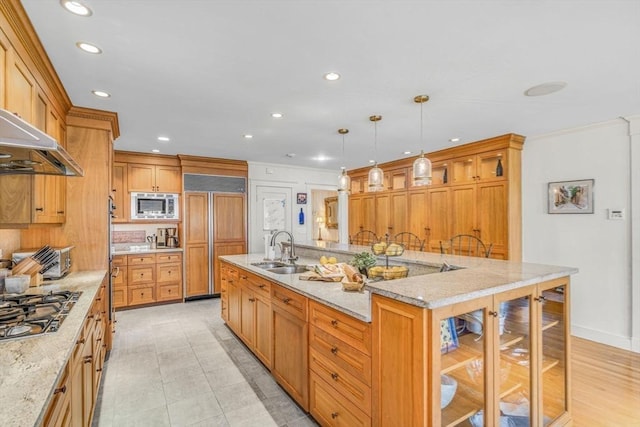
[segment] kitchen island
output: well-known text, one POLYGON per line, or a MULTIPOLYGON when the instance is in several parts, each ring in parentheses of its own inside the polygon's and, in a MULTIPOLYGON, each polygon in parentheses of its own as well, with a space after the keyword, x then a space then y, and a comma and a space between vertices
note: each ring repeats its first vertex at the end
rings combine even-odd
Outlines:
POLYGON ((44 294, 61 291, 82 292, 79 298, 67 315, 57 331, 34 336, 0 341, 0 418, 2 426, 39 426, 55 414, 51 412, 58 400, 62 404, 65 400, 69 403, 66 414, 70 416, 73 409, 78 418, 88 416, 93 406, 96 394, 93 388, 98 382, 104 356, 102 339, 107 332, 103 328, 100 333, 92 333, 105 326, 106 313, 93 311, 103 308, 106 270, 95 271, 75 272, 62 279, 46 283, 42 286, 29 288, 26 293, 31 294, 44 294), (80 382, 72 383, 73 372, 69 370, 69 362, 76 359, 87 369, 86 388, 81 373, 78 378, 80 382), (86 346, 87 353, 77 353, 78 341, 87 337, 91 330, 91 340, 99 340, 96 346, 86 346), (78 404, 72 409, 72 401, 65 399, 69 394, 76 397, 78 404), (100 368, 95 377, 93 371, 100 368), (91 353, 91 359, 85 359, 91 353), (90 397, 90 401, 83 400, 90 397))
MULTIPOLYGON (((563 425, 570 422, 569 276, 578 271, 574 268, 407 251, 392 262, 409 267, 409 277, 390 281, 369 282, 364 293, 343 293, 340 283, 311 282, 299 279, 297 274, 275 274, 252 264, 262 261, 262 254, 220 257, 230 270, 236 270, 238 280, 229 277, 223 290, 223 318, 243 341, 242 326, 257 323, 255 313, 256 291, 252 290, 252 280, 264 289, 270 287, 272 295, 263 294, 261 323, 270 325, 261 332, 273 337, 273 341, 262 344, 261 359, 284 388, 323 425, 333 425, 337 417, 356 425, 496 425, 510 417, 526 418, 534 425, 563 425), (295 373, 282 372, 276 358, 288 356, 279 347, 306 349, 288 362, 301 365, 295 373), (286 323, 281 308, 296 303, 297 323, 286 323), (445 262, 454 269, 446 272, 438 272, 445 262), (281 338, 280 327, 294 342, 281 338), (253 315, 245 316, 246 307, 251 307, 253 315), (454 381, 454 388, 440 385, 454 381), (341 359, 339 355, 345 353, 352 356, 341 359)), ((315 263, 321 255, 332 255, 343 263, 369 247, 314 242, 296 246, 300 264, 315 263)), ((260 342, 260 330, 253 328, 251 342, 260 342)))

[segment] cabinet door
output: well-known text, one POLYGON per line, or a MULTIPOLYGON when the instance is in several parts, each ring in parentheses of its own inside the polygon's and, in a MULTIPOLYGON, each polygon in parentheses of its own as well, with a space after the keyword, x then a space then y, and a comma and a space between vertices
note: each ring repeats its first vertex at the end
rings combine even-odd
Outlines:
POLYGON ((408 231, 417 235, 422 239, 428 239, 427 225, 428 203, 428 193, 426 189, 411 190, 407 195, 408 199, 408 205, 407 209, 408 215, 408 231))
POLYGON ((508 259, 508 223, 507 200, 507 183, 503 181, 494 181, 490 182, 484 182, 477 185, 477 235, 486 245, 493 244, 490 257, 500 259, 508 259))
POLYGON ((375 196, 375 227, 373 230, 380 239, 384 238, 391 232, 390 203, 390 197, 389 193, 384 195, 379 195, 375 196))
POLYGON ((456 185, 474 183, 477 179, 476 164, 477 160, 475 155, 471 155, 453 159, 451 162, 451 175, 449 178, 452 185, 456 185))
POLYGON ((238 334, 240 329, 241 313, 241 296, 239 287, 240 287, 239 283, 234 279, 230 278, 227 282, 228 290, 228 326, 238 334))
POLYGON ((505 150, 497 150, 478 154, 476 157, 478 181, 485 181, 506 180, 508 175, 508 168, 509 166, 505 150))
POLYGON ((451 226, 451 214, 450 210, 451 188, 435 188, 428 190, 427 226, 428 238, 425 250, 433 252, 440 252, 440 241, 444 241, 452 237, 451 226))
POLYGON ((272 303, 273 349, 272 374, 276 380, 304 410, 308 411, 308 325, 306 320, 301 319, 276 305, 272 303))
POLYGON ((271 305, 269 299, 264 297, 256 296, 255 307, 255 354, 265 365, 269 369, 271 369, 272 351, 272 332, 271 334, 272 316, 271 305))
POLYGON ((255 346, 255 304, 256 300, 252 291, 242 284, 239 286, 240 298, 240 327, 238 333, 242 340, 251 348, 255 346))
POLYGON ((406 192, 400 192, 398 193, 391 193, 390 196, 389 218, 390 224, 389 234, 392 236, 398 233, 408 231, 408 196, 406 192))
POLYGON ((214 216, 215 220, 214 227, 214 240, 216 243, 220 242, 239 241, 244 242, 246 239, 246 223, 245 194, 221 194, 214 194, 214 216))
POLYGON ((130 208, 130 197, 127 190, 128 186, 127 181, 127 163, 114 163, 112 171, 112 196, 114 199, 114 205, 115 205, 113 222, 118 223, 127 222, 128 220, 130 208))
POLYGON ((353 196, 353 195, 349 197, 349 236, 353 236, 359 231, 364 229, 362 222, 361 224, 362 210, 362 196, 353 196))
POLYGON ((464 234, 477 235, 476 218, 477 214, 476 195, 476 185, 468 185, 466 186, 456 186, 452 188, 452 202, 450 210, 452 225, 451 236, 459 234, 464 234))
POLYGON ((209 250, 209 222, 208 193, 202 192, 187 192, 185 195, 185 216, 184 235, 186 282, 186 297, 208 294, 209 285, 209 261, 210 257, 209 250))
POLYGON ((364 230, 376 231, 376 210, 375 195, 367 194, 362 197, 362 208, 360 221, 364 230))
POLYGON ((229 255, 246 254, 246 246, 245 242, 239 242, 237 243, 218 243, 214 244, 214 256, 213 260, 214 272, 214 288, 213 293, 217 295, 220 291, 220 280, 218 279, 220 274, 220 263, 219 256, 229 255))
POLYGON ((127 178, 129 187, 128 192, 155 192, 155 166, 153 165, 130 163, 127 166, 127 178))
POLYGON ((181 193, 182 191, 181 169, 178 167, 160 165, 155 167, 155 192, 172 193, 181 193))

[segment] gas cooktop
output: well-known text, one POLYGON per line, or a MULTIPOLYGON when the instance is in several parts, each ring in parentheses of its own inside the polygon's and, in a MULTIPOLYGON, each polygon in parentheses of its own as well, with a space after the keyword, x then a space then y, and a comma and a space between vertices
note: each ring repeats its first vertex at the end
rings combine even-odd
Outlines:
POLYGON ((81 292, 60 291, 43 294, 10 294, 0 295, 0 341, 11 339, 37 335, 45 333, 51 333, 57 331, 69 312, 78 300, 81 292))

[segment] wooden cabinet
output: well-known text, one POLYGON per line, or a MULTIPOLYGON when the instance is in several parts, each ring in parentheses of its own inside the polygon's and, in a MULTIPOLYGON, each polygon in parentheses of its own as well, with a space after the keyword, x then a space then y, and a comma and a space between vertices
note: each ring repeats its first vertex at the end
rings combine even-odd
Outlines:
POLYGON ((68 361, 55 387, 52 399, 43 421, 43 427, 67 427, 71 426, 71 386, 70 371, 71 367, 68 361))
POLYGON ((151 192, 178 193, 182 193, 182 186, 181 171, 179 167, 160 165, 130 163, 127 165, 128 177, 128 192, 151 192))
POLYGON ((286 289, 273 283, 271 290, 272 323, 273 333, 273 349, 272 374, 276 380, 304 410, 308 410, 308 334, 307 311, 307 298, 301 295, 286 289))
POLYGON ((206 192, 186 192, 184 197, 185 201, 185 217, 184 236, 186 280, 186 297, 205 295, 209 292, 210 262, 210 250, 209 229, 210 225, 209 206, 209 194, 206 192))
POLYGON ((491 254, 493 258, 517 260, 521 259, 521 154, 524 138, 513 133, 427 154, 432 162, 432 185, 424 187, 411 187, 409 182, 409 158, 378 165, 385 170, 386 188, 384 192, 366 194, 360 185, 365 178, 367 170, 363 168, 349 173, 352 179, 352 191, 349 208, 349 235, 365 229, 374 230, 379 237, 409 231, 425 239, 425 251, 440 252, 440 241, 445 241, 457 234, 472 234, 493 247, 491 254))
POLYGON ((117 273, 113 281, 113 299, 114 307, 118 308, 162 302, 182 301, 182 253, 178 251, 147 253, 136 255, 114 255, 113 263, 117 273))
POLYGON ((569 391, 570 375, 568 310, 569 302, 569 278, 567 277, 430 310, 406 304, 377 295, 372 296, 373 361, 373 417, 375 425, 501 425, 509 422, 509 417, 516 414, 526 418, 529 425, 564 425, 570 421, 569 391), (458 385, 452 398, 445 406, 442 399, 447 390, 440 384, 452 380, 458 385), (457 338, 443 341, 442 337, 453 333, 457 338))
POLYGON ((245 271, 240 271, 240 327, 238 331, 239 335, 247 345, 269 370, 271 367, 271 356, 272 350, 271 327, 271 299, 270 295, 271 285, 269 281, 252 274, 245 271))
POLYGON ((128 183, 127 164, 120 162, 114 162, 112 173, 112 196, 114 200, 113 223, 123 223, 128 222, 130 209, 130 197, 128 191, 128 183))
POLYGON ((371 425, 371 329, 369 324, 359 321, 314 301, 309 301, 309 319, 310 327, 309 346, 310 398, 309 409, 314 418, 326 425, 371 425))

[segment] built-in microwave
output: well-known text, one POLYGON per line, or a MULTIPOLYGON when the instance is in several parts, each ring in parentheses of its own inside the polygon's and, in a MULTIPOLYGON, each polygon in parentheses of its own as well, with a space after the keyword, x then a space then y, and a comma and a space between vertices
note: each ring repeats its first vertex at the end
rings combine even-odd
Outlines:
POLYGON ((137 193, 131 193, 131 220, 179 220, 179 206, 178 202, 179 198, 179 194, 161 193, 137 193))

